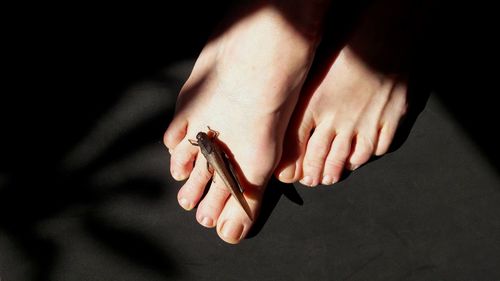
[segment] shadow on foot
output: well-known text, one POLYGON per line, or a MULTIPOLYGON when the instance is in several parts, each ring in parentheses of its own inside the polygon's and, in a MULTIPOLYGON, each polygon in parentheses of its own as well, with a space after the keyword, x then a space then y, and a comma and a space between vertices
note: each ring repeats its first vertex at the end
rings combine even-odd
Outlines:
MULTIPOLYGON (((388 152, 392 152, 400 148, 403 144, 408 138, 415 123, 417 119, 420 114, 424 109, 430 96, 431 91, 429 83, 422 75, 421 71, 417 71, 420 73, 415 73, 414 75, 410 75, 410 79, 408 82, 408 111, 405 117, 401 122, 395 135, 392 143, 390 147, 388 152)), ((380 158, 378 157, 374 157, 373 160, 380 158)))

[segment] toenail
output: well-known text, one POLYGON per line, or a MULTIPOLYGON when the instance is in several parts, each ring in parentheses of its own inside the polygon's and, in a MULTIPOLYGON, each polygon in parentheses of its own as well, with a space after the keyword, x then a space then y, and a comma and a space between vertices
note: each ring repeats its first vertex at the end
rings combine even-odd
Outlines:
POLYGON ((331 185, 333 182, 333 180, 331 176, 329 175, 325 175, 322 180, 322 184, 325 185, 331 185))
POLYGON ((179 178, 179 174, 175 169, 171 169, 171 173, 172 177, 176 180, 179 180, 180 176, 179 178))
POLYGON ((203 217, 201 221, 201 224, 206 227, 213 227, 213 220, 211 218, 207 217, 203 217))
POLYGON ((331 182, 332 185, 338 182, 340 180, 338 178, 334 177, 332 180, 332 184, 331 182))
POLYGON ((289 180, 293 178, 295 170, 294 167, 292 170, 292 167, 287 167, 289 168, 285 168, 278 176, 280 180, 289 180))
POLYGON ((180 206, 186 210, 191 210, 192 208, 192 207, 188 200, 184 198, 180 198, 179 200, 179 204, 182 205, 180 206))
POLYGON ((186 176, 180 173, 175 170, 172 170, 172 176, 175 180, 180 181, 184 180, 186 177, 186 176))
POLYGON ((361 166, 359 165, 351 165, 350 169, 354 171, 355 170, 359 168, 361 166))
POLYGON ((241 237, 243 230, 244 226, 241 224, 229 222, 224 222, 222 226, 221 233, 221 235, 225 238, 229 240, 238 241, 242 238, 241 237))
POLYGON ((300 182, 304 185, 308 186, 312 186, 313 185, 313 181, 311 177, 309 176, 305 176, 300 182))

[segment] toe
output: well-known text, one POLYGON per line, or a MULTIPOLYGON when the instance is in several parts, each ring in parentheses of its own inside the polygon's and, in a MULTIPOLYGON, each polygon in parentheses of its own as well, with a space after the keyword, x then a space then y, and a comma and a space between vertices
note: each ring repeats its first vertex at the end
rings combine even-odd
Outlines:
POLYGON ((379 156, 385 154, 388 150, 391 144, 393 139, 396 132, 397 126, 391 122, 387 122, 382 125, 382 126, 379 132, 379 133, 376 150, 375 151, 375 155, 379 156))
POLYGON ((197 210, 196 218, 199 223, 204 226, 209 228, 214 227, 225 205, 230 193, 219 176, 216 176, 215 182, 212 183, 208 192, 204 198, 200 203, 197 210))
POLYGON ((292 124, 288 129, 286 137, 284 141, 282 157, 275 171, 275 175, 281 182, 288 183, 296 182, 302 178, 302 165, 307 143, 313 126, 312 118, 306 115, 300 120, 300 116, 295 115, 291 124, 292 124))
POLYGON ((244 232, 248 232, 248 228, 246 228, 244 223, 241 222, 241 218, 233 219, 223 220, 217 223, 217 232, 220 238, 226 242, 232 244, 238 244, 245 236, 244 232))
MULTIPOLYGON (((221 239, 230 244, 237 244, 246 236, 253 223, 244 210, 233 196, 230 196, 225 205, 217 221, 217 232, 221 239)), ((257 212, 259 209, 263 190, 258 192, 258 194, 252 194, 251 198, 248 197, 245 191, 245 197, 250 207, 253 219, 257 217, 257 212)))
POLYGON ((327 185, 333 184, 339 181, 345 166, 346 160, 349 155, 351 147, 351 136, 348 134, 339 133, 334 139, 329 153, 325 161, 325 167, 324 165, 322 184, 327 185))
POLYGON ((187 128, 187 122, 185 119, 181 118, 175 118, 170 124, 168 128, 164 134, 163 140, 165 145, 169 150, 170 151, 174 149, 184 138, 186 136, 187 128))
POLYGON ((346 168, 350 170, 355 170, 360 166, 366 163, 370 158, 372 156, 375 149, 375 142, 374 137, 367 137, 363 135, 359 134, 355 136, 352 144, 353 148, 350 156, 347 163, 346 168))
POLYGON ((172 152, 170 163, 170 168, 172 176, 174 179, 179 181, 184 180, 188 177, 193 168, 193 164, 197 154, 198 154, 198 148, 192 145, 186 140, 178 144, 172 152))
POLYGON ((303 164, 303 172, 304 176, 300 182, 305 185, 310 186, 317 186, 322 180, 322 175, 326 158, 330 150, 334 134, 331 126, 325 122, 317 127, 308 142, 303 164))
POLYGON ((186 210, 190 210, 194 208, 199 201, 203 194, 205 188, 208 182, 211 178, 211 173, 207 170, 206 165, 206 160, 202 157, 198 157, 195 165, 187 181, 181 188, 178 193, 178 201, 181 206, 186 210))
POLYGON ((284 183, 292 183, 298 180, 298 173, 297 168, 300 166, 297 164, 301 162, 297 161, 296 162, 284 164, 280 163, 277 168, 275 172, 275 177, 276 175, 277 179, 284 183))
POLYGON ((377 146, 375 152, 375 154, 379 156, 385 154, 388 150, 393 140, 398 127, 400 121, 406 113, 408 107, 406 97, 406 84, 400 83, 394 87, 394 91, 389 102, 384 110, 381 120, 382 125, 379 132, 378 137, 377 146))

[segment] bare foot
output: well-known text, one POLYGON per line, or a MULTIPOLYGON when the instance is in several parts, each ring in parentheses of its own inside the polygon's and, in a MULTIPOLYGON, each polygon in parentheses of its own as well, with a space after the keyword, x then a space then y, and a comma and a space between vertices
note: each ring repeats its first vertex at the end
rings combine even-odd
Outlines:
POLYGON ((381 155, 387 152, 400 122, 407 112, 407 84, 405 78, 414 38, 418 31, 418 18, 414 17, 414 8, 404 1, 390 0, 382 0, 369 7, 351 36, 347 44, 327 67, 322 76, 318 75, 308 82, 295 110, 288 130, 282 159, 275 173, 279 180, 286 182, 300 181, 303 185, 314 186, 321 184, 329 185, 338 182, 344 169, 353 170, 364 164, 374 155, 381 155))
POLYGON ((279 180, 287 183, 298 181, 307 186, 315 186, 319 184, 329 185, 335 183, 339 180, 344 169, 354 170, 365 163, 374 155, 381 155, 387 152, 399 123, 406 111, 407 86, 405 82, 394 76, 384 75, 372 69, 346 46, 334 61, 324 78, 316 88, 304 93, 300 100, 294 113, 285 143, 284 154, 276 174, 279 180))
POLYGON ((263 6, 233 24, 216 38, 209 42, 200 55, 189 78, 185 84, 178 98, 175 116, 165 134, 164 141, 171 154, 171 175, 178 180, 188 179, 178 193, 178 200, 183 209, 190 210, 197 206, 196 220, 205 227, 217 227, 218 234, 226 242, 237 243, 246 235, 252 225, 252 222, 224 185, 222 180, 217 177, 204 199, 200 200, 211 175, 206 169, 206 161, 197 148, 189 143, 187 139, 194 139, 198 131, 207 131, 207 125, 219 132, 218 138, 228 147, 241 172, 240 176, 246 189, 244 194, 250 206, 253 217, 257 217, 263 191, 281 156, 283 138, 300 90, 310 67, 318 37, 310 36, 314 32, 305 35, 289 22, 275 6, 263 6))

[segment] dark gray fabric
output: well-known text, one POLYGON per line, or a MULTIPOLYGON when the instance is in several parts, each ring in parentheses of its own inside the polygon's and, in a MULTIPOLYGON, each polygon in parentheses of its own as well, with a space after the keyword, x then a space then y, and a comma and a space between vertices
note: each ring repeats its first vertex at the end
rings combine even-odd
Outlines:
POLYGON ((235 247, 220 241, 213 230, 208 230, 195 223, 194 212, 185 212, 177 205, 176 193, 181 184, 173 181, 169 174, 169 156, 162 144, 162 135, 173 113, 176 95, 188 75, 206 33, 190 34, 195 28, 176 25, 182 16, 166 21, 169 28, 164 34, 146 24, 139 30, 126 29, 110 41, 104 31, 97 41, 75 34, 79 41, 70 43, 68 60, 53 67, 42 91, 31 97, 17 101, 23 111, 7 114, 14 130, 4 135, 9 144, 1 146, 3 162, 0 172, 0 280, 5 281, 30 280, 370 280, 485 280, 500 280, 500 188, 498 148, 490 133, 496 126, 494 104, 485 99, 487 90, 475 88, 477 79, 452 67, 453 56, 435 56, 438 63, 429 69, 436 81, 432 95, 400 149, 364 166, 333 187, 308 188, 270 182, 263 214, 250 238, 235 247), (56 89, 61 95, 53 95, 50 89, 56 89))
POLYGON ((149 130, 140 130, 166 111, 172 110, 176 93, 191 66, 191 62, 172 64, 162 73, 165 83, 147 78, 130 86, 124 93, 92 126, 61 160, 52 179, 24 179, 25 183, 37 184, 36 192, 43 195, 33 198, 22 190, 23 186, 7 185, 12 179, 9 174, 3 176, 2 204, 12 204, 13 209, 2 209, 12 221, 0 227, 0 267, 3 280, 29 280, 34 276, 42 280, 349 280, 500 280, 499 222, 498 218, 500 197, 498 171, 483 157, 482 152, 436 97, 432 97, 401 148, 361 168, 336 186, 311 189, 298 186, 272 184, 267 188, 281 191, 271 193, 268 208, 275 206, 259 232, 238 246, 227 245, 219 240, 213 230, 206 230, 195 222, 194 213, 184 212, 176 203, 176 191, 181 186, 170 178, 167 153, 160 142, 163 125, 167 125, 167 120, 149 130), (28 221, 17 221, 16 212, 21 212, 28 221), (26 196, 32 199, 4 203, 10 199, 22 199, 26 196))

